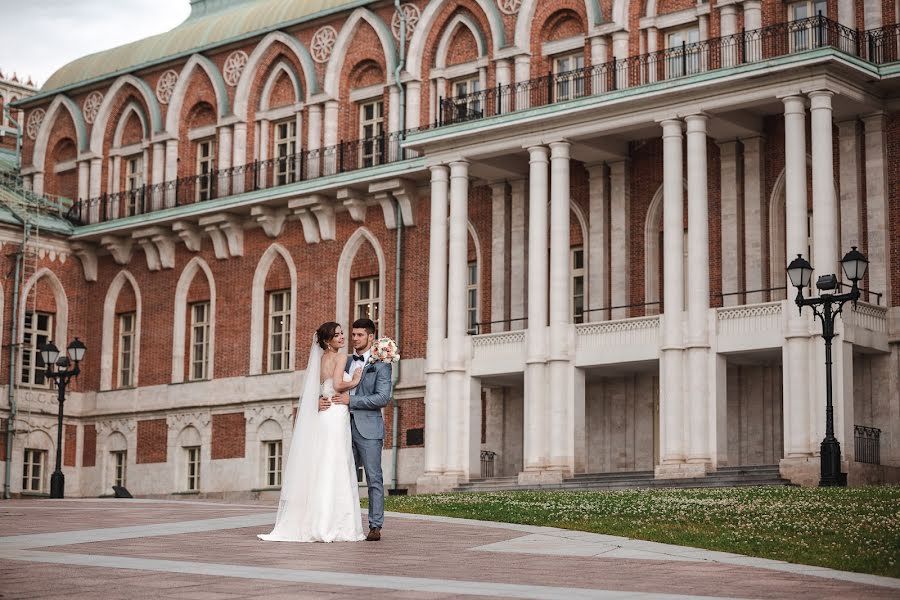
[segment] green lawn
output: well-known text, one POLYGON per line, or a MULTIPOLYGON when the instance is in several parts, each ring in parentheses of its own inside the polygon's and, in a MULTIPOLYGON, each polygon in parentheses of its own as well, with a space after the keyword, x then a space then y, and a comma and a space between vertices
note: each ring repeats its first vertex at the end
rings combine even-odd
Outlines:
POLYGON ((386 510, 565 528, 696 547, 851 571, 896 577, 900 574, 900 487, 837 488, 754 487, 746 488, 652 490, 633 490, 609 492, 536 492, 460 493, 386 498, 386 510))

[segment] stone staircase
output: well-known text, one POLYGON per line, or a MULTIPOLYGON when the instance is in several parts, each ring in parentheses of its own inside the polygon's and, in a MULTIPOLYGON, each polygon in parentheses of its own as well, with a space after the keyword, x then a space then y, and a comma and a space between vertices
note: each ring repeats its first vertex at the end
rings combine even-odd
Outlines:
POLYGON ((772 485, 782 486, 791 485, 788 480, 781 478, 778 465, 757 465, 759 466, 722 467, 702 478, 671 479, 655 480, 653 471, 577 474, 573 477, 564 479, 560 484, 519 486, 516 476, 474 479, 460 485, 452 491, 458 492, 488 492, 522 490, 594 490, 599 491, 644 488, 654 489, 671 488, 701 488, 738 487, 772 485))

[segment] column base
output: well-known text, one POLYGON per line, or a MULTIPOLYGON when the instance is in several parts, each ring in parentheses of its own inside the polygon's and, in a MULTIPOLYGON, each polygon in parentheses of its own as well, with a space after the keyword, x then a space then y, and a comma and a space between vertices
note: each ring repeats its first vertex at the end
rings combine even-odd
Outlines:
POLYGON ((563 479, 563 472, 559 470, 553 470, 544 469, 540 470, 529 470, 518 473, 518 485, 547 485, 560 484, 563 479))
MULTIPOLYGON (((821 475, 821 458, 818 456, 795 457, 782 458, 779 463, 779 468, 781 477, 790 481, 794 484, 805 487, 815 487, 819 486, 821 475)), ((846 471, 846 462, 844 464, 842 471, 846 471)))
POLYGON ((655 479, 680 479, 705 477, 710 470, 710 464, 705 463, 679 463, 656 465, 655 470, 655 479))
POLYGON ((458 486, 460 480, 458 476, 454 475, 432 474, 424 474, 416 480, 416 494, 431 494, 444 493, 450 491, 458 486))

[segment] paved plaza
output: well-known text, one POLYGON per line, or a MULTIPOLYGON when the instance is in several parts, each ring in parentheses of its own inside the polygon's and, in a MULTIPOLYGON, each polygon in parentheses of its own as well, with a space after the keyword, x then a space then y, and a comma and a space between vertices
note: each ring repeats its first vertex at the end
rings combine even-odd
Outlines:
POLYGON ((276 514, 272 505, 185 501, 109 500, 17 500, 0 503, 0 598, 7 600, 24 598, 55 599, 92 598, 137 600, 186 598, 200 600, 330 598, 598 598, 602 599, 687 598, 868 598, 900 598, 900 580, 845 572, 617 537, 545 528, 388 513, 382 542, 322 544, 265 543, 256 539, 256 534, 268 532, 276 514))

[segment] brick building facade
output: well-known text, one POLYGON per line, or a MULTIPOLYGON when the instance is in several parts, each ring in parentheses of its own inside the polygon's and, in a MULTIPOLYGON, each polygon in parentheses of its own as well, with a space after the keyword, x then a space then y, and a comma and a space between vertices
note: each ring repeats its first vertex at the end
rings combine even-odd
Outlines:
POLYGON ((64 464, 69 495, 99 496, 120 482, 139 495, 271 493, 278 488, 312 335, 319 322, 371 315, 402 347, 395 406, 386 408, 385 481, 421 491, 445 489, 480 475, 482 451, 492 452, 494 476, 517 476, 522 483, 556 482, 575 473, 655 471, 657 477, 702 476, 723 466, 780 465, 782 475, 802 483, 815 482, 824 423, 821 339, 808 312, 799 318, 784 273, 787 257, 803 252, 822 273, 838 272, 840 255, 857 245, 870 259, 862 303, 845 311, 836 354, 836 425, 851 483, 895 478, 900 462, 900 114, 893 77, 898 55, 897 7, 889 2, 860 2, 539 0, 377 1, 193 1, 191 17, 172 32, 78 60, 57 71, 38 94, 15 103, 24 115, 21 181, 34 197, 68 198, 65 225, 23 241, 20 223, 0 224, 4 272, 13 272, 18 249, 35 263, 20 281, 1 284, 3 419, 14 401, 9 490, 46 492, 56 443, 54 396, 33 366, 38 341, 83 339, 89 351, 66 405, 64 464), (864 463, 856 437, 868 444, 879 429, 880 464, 864 463))

